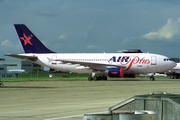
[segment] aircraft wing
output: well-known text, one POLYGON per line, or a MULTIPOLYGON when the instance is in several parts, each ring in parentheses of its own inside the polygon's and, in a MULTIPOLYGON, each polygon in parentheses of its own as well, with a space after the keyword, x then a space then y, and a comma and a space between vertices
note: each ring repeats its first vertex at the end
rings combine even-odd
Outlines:
POLYGON ((5 56, 16 57, 14 58, 24 59, 32 61, 36 61, 38 58, 39 57, 33 56, 28 56, 15 54, 5 54, 5 56))
POLYGON ((90 67, 91 69, 98 70, 103 70, 107 69, 107 66, 112 67, 123 68, 127 68, 125 66, 112 64, 100 63, 89 62, 79 61, 75 61, 61 60, 57 60, 59 59, 53 61, 60 61, 64 63, 78 64, 86 67, 90 67))

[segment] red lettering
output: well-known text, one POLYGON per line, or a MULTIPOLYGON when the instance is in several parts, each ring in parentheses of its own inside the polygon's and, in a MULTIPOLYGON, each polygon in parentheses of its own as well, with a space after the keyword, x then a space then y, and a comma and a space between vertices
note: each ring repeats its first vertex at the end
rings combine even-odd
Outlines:
POLYGON ((128 61, 128 62, 123 63, 125 62, 122 61, 126 58, 123 58, 120 62, 121 65, 128 65, 126 70, 125 71, 129 70, 132 66, 134 64, 149 64, 150 62, 150 61, 145 59, 145 57, 141 58, 141 59, 137 56, 133 57, 131 55, 128 61))
POLYGON ((144 57, 140 60, 139 64, 141 64, 141 63, 145 57, 144 57))

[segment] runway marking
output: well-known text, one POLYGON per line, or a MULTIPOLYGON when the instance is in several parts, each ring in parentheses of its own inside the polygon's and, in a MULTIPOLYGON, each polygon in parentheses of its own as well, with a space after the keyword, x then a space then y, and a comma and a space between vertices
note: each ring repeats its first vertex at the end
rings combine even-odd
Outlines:
MULTIPOLYGON (((81 114, 77 115, 67 116, 54 118, 44 119, 45 120, 51 120, 61 119, 65 118, 63 119, 68 118, 79 117, 84 115, 85 114, 81 114)), ((97 114, 106 113, 108 111, 104 111, 102 112, 90 113, 87 114, 97 114)))

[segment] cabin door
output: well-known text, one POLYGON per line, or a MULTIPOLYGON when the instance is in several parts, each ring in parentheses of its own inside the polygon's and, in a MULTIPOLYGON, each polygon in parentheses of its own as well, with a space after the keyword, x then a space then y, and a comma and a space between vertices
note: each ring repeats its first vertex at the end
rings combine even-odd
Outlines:
POLYGON ((157 63, 157 61, 156 56, 151 56, 151 65, 156 65, 157 63))

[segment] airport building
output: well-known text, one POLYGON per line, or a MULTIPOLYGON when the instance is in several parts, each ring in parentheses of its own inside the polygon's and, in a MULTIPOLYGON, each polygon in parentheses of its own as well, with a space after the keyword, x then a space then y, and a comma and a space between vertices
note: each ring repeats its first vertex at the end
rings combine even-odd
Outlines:
POLYGON ((0 78, 11 78, 16 76, 16 74, 14 73, 8 73, 7 70, 7 66, 5 65, 0 65, 0 78))
POLYGON ((2 61, 1 59, 0 64, 1 65, 6 65, 7 69, 7 71, 10 70, 25 70, 25 72, 29 73, 33 72, 33 63, 28 61, 22 60, 4 60, 2 61))
POLYGON ((19 73, 18 71, 22 70, 26 72, 27 73, 32 73, 33 71, 33 63, 28 61, 22 60, 10 60, 0 59, 0 78, 7 78, 16 77, 17 73, 19 73))

